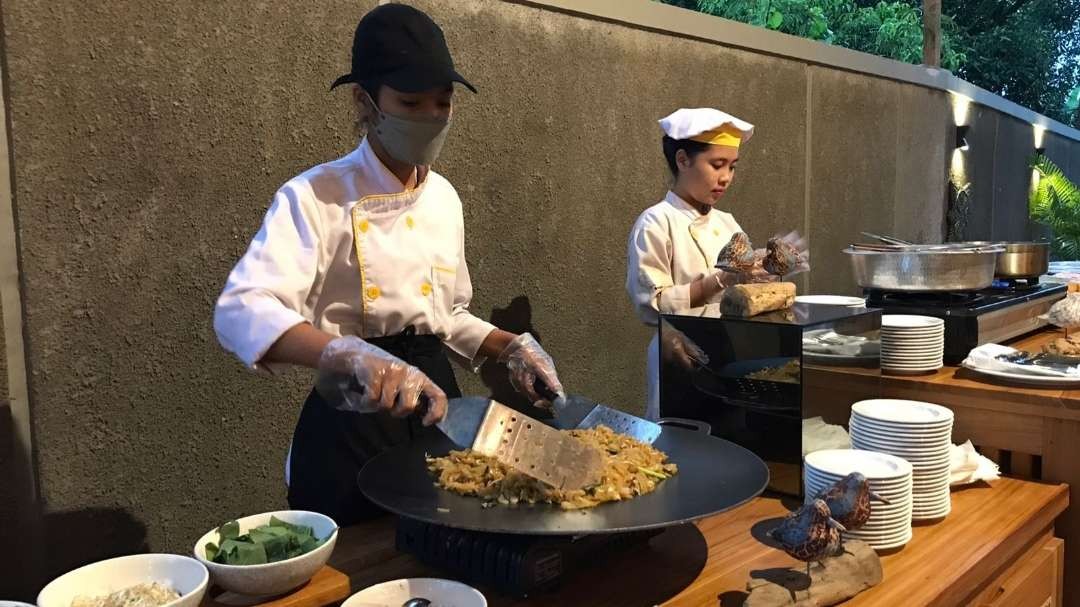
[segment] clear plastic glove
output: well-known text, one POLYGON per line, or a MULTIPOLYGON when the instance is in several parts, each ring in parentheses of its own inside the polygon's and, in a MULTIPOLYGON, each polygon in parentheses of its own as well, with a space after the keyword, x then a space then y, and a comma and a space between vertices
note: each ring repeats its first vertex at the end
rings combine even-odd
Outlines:
POLYGON ((538 378, 561 399, 565 399, 565 392, 557 376, 553 360, 529 333, 523 333, 513 340, 503 351, 497 361, 507 366, 512 384, 517 391, 525 396, 537 407, 550 408, 552 403, 536 392, 534 385, 538 378))
POLYGON ((689 371, 701 367, 708 366, 709 358, 705 352, 682 332, 677 329, 665 320, 661 320, 661 328, 660 333, 661 337, 660 346, 661 356, 666 362, 673 363, 689 371))
POLYGON ((383 350, 355 336, 345 336, 334 339, 323 349, 317 371, 316 390, 336 409, 366 413, 385 410, 395 417, 406 417, 416 411, 421 394, 426 395, 429 405, 421 422, 427 427, 441 420, 446 415, 447 401, 446 394, 420 370, 383 350))

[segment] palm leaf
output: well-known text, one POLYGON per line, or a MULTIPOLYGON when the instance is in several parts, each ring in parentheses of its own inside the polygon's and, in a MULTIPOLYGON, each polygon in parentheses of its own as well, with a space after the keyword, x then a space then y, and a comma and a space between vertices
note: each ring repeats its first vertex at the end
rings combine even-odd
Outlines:
POLYGON ((1053 250, 1055 258, 1074 259, 1080 258, 1080 187, 1068 179, 1064 172, 1050 160, 1041 154, 1031 160, 1030 165, 1037 172, 1039 179, 1029 198, 1029 215, 1035 221, 1048 226, 1054 233, 1053 250))

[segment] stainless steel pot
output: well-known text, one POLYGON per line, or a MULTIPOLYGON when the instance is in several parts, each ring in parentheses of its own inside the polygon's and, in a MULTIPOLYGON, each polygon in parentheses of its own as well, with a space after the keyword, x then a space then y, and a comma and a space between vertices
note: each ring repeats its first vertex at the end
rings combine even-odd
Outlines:
POLYGON ((988 288, 993 282, 998 255, 1006 249, 999 244, 978 245, 965 244, 900 246, 882 245, 878 246, 854 245, 845 250, 851 260, 856 281, 861 288, 909 292, 966 291, 988 288))
POLYGON ((1050 245, 1045 242, 1010 242, 1005 244, 1005 251, 998 256, 995 273, 997 277, 1006 278, 1036 278, 1047 273, 1049 267, 1050 245))

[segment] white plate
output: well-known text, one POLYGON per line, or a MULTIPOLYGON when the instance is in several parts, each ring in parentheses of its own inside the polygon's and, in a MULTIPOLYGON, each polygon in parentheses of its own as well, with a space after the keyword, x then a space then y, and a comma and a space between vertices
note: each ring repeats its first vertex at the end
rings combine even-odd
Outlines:
MULTIPOLYGON (((871 489, 876 493, 897 504, 903 504, 910 500, 910 496, 912 495, 913 487, 909 480, 907 484, 889 487, 871 486, 871 489)), ((835 484, 835 481, 825 480, 812 474, 807 474, 804 478, 804 482, 807 487, 807 496, 810 497, 816 496, 820 491, 835 484)))
POLYGON ((852 448, 888 454, 903 458, 913 464, 915 474, 921 473, 925 475, 926 470, 920 469, 924 466, 936 468, 949 462, 950 458, 948 450, 931 452, 897 448, 893 446, 888 446, 852 438, 852 448))
POLYGON ((857 402, 852 405, 852 411, 862 417, 874 420, 897 424, 924 426, 951 423, 954 417, 953 412, 945 407, 927 402, 893 399, 872 399, 857 402))
POLYGON ((399 606, 412 598, 421 597, 431 600, 433 605, 460 607, 486 607, 488 603, 485 598, 478 590, 456 581, 432 578, 410 578, 390 581, 371 586, 353 595, 343 603, 342 607, 399 606))
POLYGON ((900 437, 890 437, 865 429, 861 425, 849 424, 851 440, 858 440, 910 450, 934 451, 947 450, 950 444, 950 433, 944 433, 937 437, 916 440, 906 436, 900 437))
POLYGON ((887 314, 882 316, 881 326, 884 328, 920 328, 944 326, 944 320, 939 318, 926 316, 914 315, 907 315, 887 314))
POLYGON ((994 378, 1002 379, 1019 384, 1040 387, 1071 387, 1080 386, 1080 378, 1072 378, 1023 374, 992 370, 979 369, 965 365, 963 365, 967 368, 980 374, 994 378))
POLYGON ((897 424, 890 424, 854 415, 849 418, 849 426, 856 427, 861 431, 885 435, 890 438, 895 438, 899 440, 928 441, 947 439, 951 433, 952 425, 947 422, 937 427, 931 426, 901 426, 897 424))
POLYGON ((806 463, 813 468, 829 473, 843 476, 857 471, 862 473, 869 479, 890 479, 910 476, 913 470, 910 464, 902 459, 889 455, 850 449, 835 449, 831 450, 822 450, 810 453, 805 458, 806 463))
POLYGON ((882 368, 910 369, 916 370, 925 368, 934 369, 940 368, 944 364, 940 358, 936 360, 930 360, 892 361, 882 360, 881 363, 882 368))
POLYGON ((892 550, 904 547, 912 538, 910 532, 907 536, 893 543, 883 544, 871 543, 871 547, 877 551, 885 551, 892 550))
POLYGON ((865 307, 865 299, 847 296, 827 295, 804 295, 795 297, 795 302, 800 303, 824 305, 850 307, 865 307))
POLYGON ((872 428, 900 435, 919 435, 928 434, 932 435, 952 428, 952 420, 948 419, 934 422, 914 423, 894 422, 867 417, 854 410, 850 419, 872 428))

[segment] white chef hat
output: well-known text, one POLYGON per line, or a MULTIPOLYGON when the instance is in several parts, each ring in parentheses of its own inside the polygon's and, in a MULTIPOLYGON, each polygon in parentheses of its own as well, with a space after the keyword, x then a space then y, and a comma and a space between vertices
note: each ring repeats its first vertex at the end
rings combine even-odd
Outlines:
POLYGON ((712 108, 681 108, 658 122, 668 137, 677 140, 687 139, 709 144, 728 146, 738 148, 742 142, 750 141, 755 126, 736 117, 712 108))

